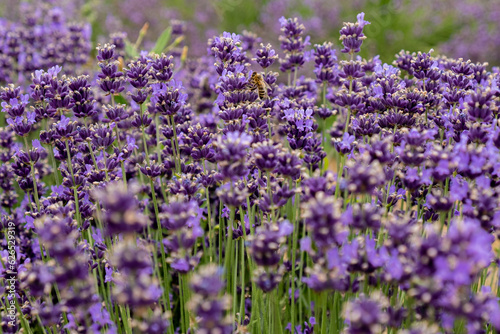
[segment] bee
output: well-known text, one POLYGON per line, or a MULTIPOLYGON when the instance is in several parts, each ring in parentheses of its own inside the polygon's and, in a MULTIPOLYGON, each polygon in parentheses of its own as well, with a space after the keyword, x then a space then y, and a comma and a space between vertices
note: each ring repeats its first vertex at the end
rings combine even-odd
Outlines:
POLYGON ((269 84, 265 81, 262 75, 256 72, 253 72, 250 79, 248 83, 248 88, 252 91, 257 90, 258 95, 260 99, 268 98, 268 96, 267 89, 270 88, 269 84))

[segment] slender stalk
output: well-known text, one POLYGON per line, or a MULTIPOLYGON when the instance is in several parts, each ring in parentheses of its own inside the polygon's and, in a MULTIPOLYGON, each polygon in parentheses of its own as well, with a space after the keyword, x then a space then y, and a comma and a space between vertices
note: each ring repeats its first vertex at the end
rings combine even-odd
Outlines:
POLYGON ((348 130, 349 125, 350 121, 351 113, 351 109, 349 106, 348 111, 348 112, 345 126, 344 131, 345 134, 348 130))
POLYGON ((238 247, 235 247, 235 254, 234 256, 235 260, 233 272, 233 292, 232 290, 233 298, 232 316, 233 322, 233 331, 235 330, 236 322, 237 299, 237 285, 238 263, 238 247))
POLYGON ((322 297, 322 307, 321 326, 321 334, 326 334, 327 332, 327 303, 328 295, 326 291, 325 290, 322 294, 321 299, 322 297))
MULTIPOLYGON (((241 279, 241 289, 240 306, 239 310, 240 316, 240 323, 243 323, 245 314, 244 310, 245 300, 245 270, 246 272, 245 263, 245 256, 244 243, 244 239, 241 239, 240 242, 241 269, 240 273, 241 279)), ((244 231, 245 227, 243 227, 244 231)))
POLYGON ((273 306, 274 316, 273 315, 274 329, 275 333, 283 333, 283 331, 281 321, 281 311, 279 307, 279 302, 278 293, 278 289, 276 289, 271 293, 274 295, 272 299, 273 306))
POLYGON ((68 141, 66 140, 65 142, 67 154, 67 160, 68 168, 69 168, 73 183, 73 187, 72 185, 75 200, 75 204, 76 218, 79 225, 80 227, 81 225, 81 218, 79 208, 79 201, 77 189, 75 182, 74 174, 72 165, 71 156, 71 152, 70 150, 68 141))
MULTIPOLYGON (((233 226, 235 214, 235 208, 231 206, 230 211, 230 218, 227 229, 228 229, 228 235, 226 241, 225 264, 225 268, 227 276, 227 292, 229 293, 233 292, 231 290, 232 285, 231 284, 231 272, 232 266, 231 268, 232 256, 232 252, 233 226)), ((224 231, 219 231, 219 233, 224 233, 224 231)))
MULTIPOLYGON (((125 188, 126 190, 128 185, 127 186, 126 172, 125 167, 123 159, 122 161, 120 161, 122 173, 122 178, 125 188)), ((118 130, 118 126, 115 127, 116 131, 116 136, 118 144, 120 149, 123 149, 122 144, 121 146, 120 135, 118 130)))
POLYGON ((179 275, 179 295, 180 309, 181 321, 181 325, 182 333, 187 333, 187 330, 185 316, 184 311, 185 305, 183 293, 183 289, 182 285, 183 285, 182 275, 179 275))
POLYGON ((121 315, 122 322, 124 326, 125 333, 128 334, 132 334, 132 330, 131 330, 128 316, 126 311, 124 308, 124 306, 119 306, 119 308, 121 315))
POLYGON ((175 122, 173 114, 172 116, 170 116, 172 128, 173 128, 174 138, 174 145, 175 145, 174 149, 176 153, 176 171, 179 175, 181 171, 181 169, 180 152, 179 147, 175 122))
MULTIPOLYGON (((34 186, 34 195, 35 201, 37 208, 38 213, 40 210, 40 206, 38 192, 38 188, 36 178, 35 176, 34 163, 35 162, 31 161, 31 156, 30 158, 30 162, 31 174, 34 186)), ((24 139, 26 150, 26 151, 29 155, 29 148, 27 140, 27 137, 23 137, 24 139)))
MULTIPOLYGON (((299 234, 298 227, 298 217, 294 214, 293 224, 294 226, 292 234, 292 252, 291 256, 292 260, 292 270, 290 275, 291 279, 291 287, 292 291, 291 300, 291 321, 292 329, 296 328, 295 327, 296 320, 295 301, 295 272, 296 258, 298 235, 299 234)), ((300 201, 298 192, 295 195, 295 205, 299 207, 299 201, 300 201)), ((297 182, 297 188, 298 186, 298 180, 297 182)))
MULTIPOLYGON (((209 189, 208 186, 205 190, 206 201, 207 213, 207 223, 209 231, 209 259, 211 263, 214 255, 215 257, 214 251, 215 253, 214 246, 215 242, 212 229, 211 209, 210 196, 209 189)), ((205 160, 202 160, 203 170, 204 173, 206 173, 206 164, 205 160)))
MULTIPOLYGON (((161 256, 163 272, 163 284, 162 284, 165 288, 164 299, 168 310, 172 309, 170 305, 169 287, 168 276, 169 278, 165 253, 165 250, 163 242, 163 235, 161 223, 160 219, 159 214, 158 204, 154 187, 153 179, 150 177, 150 185, 152 196, 157 226, 158 231, 156 238, 160 245, 161 252, 161 256)), ((159 278, 161 278, 159 274, 159 278)))

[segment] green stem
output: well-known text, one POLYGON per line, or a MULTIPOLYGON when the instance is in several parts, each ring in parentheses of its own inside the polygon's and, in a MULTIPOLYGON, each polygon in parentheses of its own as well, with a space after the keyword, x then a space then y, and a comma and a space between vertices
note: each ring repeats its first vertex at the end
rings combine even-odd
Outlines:
POLYGON ((326 291, 324 292, 322 292, 322 309, 321 330, 321 334, 326 334, 327 332, 327 318, 326 314, 327 308, 327 303, 328 295, 326 291))
POLYGON ((179 275, 179 293, 180 309, 181 321, 181 325, 182 333, 187 333, 186 323, 184 311, 185 306, 183 292, 183 288, 182 286, 183 284, 181 275, 179 275))
MULTIPOLYGON (((208 186, 205 190, 207 211, 207 223, 209 231, 209 258, 211 263, 212 261, 212 257, 215 256, 214 252, 214 248, 215 240, 213 240, 213 235, 212 226, 211 211, 210 196, 209 189, 208 186)), ((206 162, 202 159, 203 171, 206 175, 206 165, 205 167, 206 162)))
MULTIPOLYGON (((245 263, 245 256, 244 243, 244 239, 240 240, 241 272, 241 290, 240 307, 239 311, 240 315, 240 323, 242 324, 244 320, 245 314, 244 310, 245 300, 245 270, 246 272, 245 263)), ((245 228, 243 225, 243 230, 245 230, 245 228)))
POLYGON ((177 134, 175 122, 173 114, 171 117, 171 122, 173 130, 174 136, 174 141, 176 153, 178 164, 176 164, 176 171, 179 175, 181 171, 181 161, 180 150, 179 150, 177 134))
POLYGON ((407 195, 406 203, 407 201, 407 205, 406 210, 407 214, 411 212, 411 195, 409 190, 407 190, 406 197, 407 195))
MULTIPOLYGON (((292 260, 291 262, 292 266, 292 270, 290 275, 291 279, 292 290, 291 301, 291 318, 292 331, 294 330, 295 326, 296 317, 295 313, 295 269, 298 235, 299 234, 298 227, 298 217, 295 215, 293 215, 293 224, 294 226, 292 234, 292 252, 291 256, 292 260)), ((299 207, 299 193, 295 193, 295 205, 299 207)), ((297 188, 298 186, 298 180, 297 182, 297 188)))
POLYGON ((349 124, 350 122, 351 113, 351 109, 349 106, 348 111, 345 127, 344 129, 344 133, 347 133, 348 131, 349 124))
POLYGON ((281 321, 281 313, 279 305, 278 290, 279 289, 275 289, 272 293, 274 296, 273 301, 272 299, 273 304, 274 314, 273 320, 274 324, 274 329, 275 333, 283 333, 283 331, 281 321))
MULTIPOLYGON (((226 242, 225 263, 225 268, 227 276, 227 293, 231 293, 231 274, 232 252, 232 248, 233 230, 233 226, 235 214, 235 208, 231 206, 230 211, 230 218, 227 229, 228 230, 228 234, 226 242)), ((224 231, 219 231, 219 233, 224 233, 224 231)))
POLYGON ((124 306, 119 306, 120 311, 123 325, 124 325, 125 333, 128 334, 132 334, 132 331, 130 327, 129 318, 128 318, 126 310, 124 310, 124 306))
MULTIPOLYGON (((122 178, 125 188, 126 190, 127 188, 127 184, 126 173, 124 161, 122 160, 121 162, 122 178)), ((116 131, 116 134, 117 140, 120 150, 123 149, 122 144, 121 146, 120 135, 118 130, 118 126, 115 127, 116 131)))
POLYGON ((237 285, 238 263, 238 247, 235 248, 235 253, 234 258, 235 256, 235 261, 233 273, 233 301, 232 313, 233 325, 233 332, 235 329, 237 302, 237 285))
POLYGON ((71 152, 69 148, 69 144, 67 140, 65 142, 67 154, 67 160, 68 168, 69 168, 73 183, 73 191, 75 200, 75 204, 76 218, 78 222, 79 226, 81 226, 81 218, 79 208, 79 201, 77 189, 75 182, 74 174, 72 165, 71 156, 71 152))
MULTIPOLYGON (((38 193, 38 189, 35 175, 34 164, 31 160, 31 156, 30 159, 31 174, 34 186, 34 194, 35 202, 37 207, 37 211, 40 212, 40 206, 38 193)), ((26 150, 27 154, 29 152, 29 148, 27 140, 27 137, 23 137, 25 142, 26 150)))

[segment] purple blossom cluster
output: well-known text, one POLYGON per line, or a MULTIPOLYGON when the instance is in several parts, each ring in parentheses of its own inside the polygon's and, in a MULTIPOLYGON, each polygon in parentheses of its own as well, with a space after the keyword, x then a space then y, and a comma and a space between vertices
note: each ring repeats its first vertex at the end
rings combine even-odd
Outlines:
MULTIPOLYGON (((176 51, 177 38, 165 47, 166 53, 142 52, 133 56, 124 52, 118 36, 97 47, 93 70, 82 76, 69 60, 34 65, 27 86, 10 79, 1 89, 0 168, 0 207, 2 231, 2 277, 16 277, 15 294, 3 294, 2 305, 15 305, 13 321, 9 309, 2 310, 2 332, 53 333, 384 333, 494 333, 500 330, 498 235, 500 227, 500 122, 500 71, 484 64, 436 55, 432 52, 400 52, 392 64, 384 63, 376 56, 367 60, 358 55, 364 42, 365 13, 358 14, 356 22, 343 24, 338 43, 328 42, 310 46, 306 25, 296 18, 281 18, 280 54, 265 39, 247 31, 240 35, 226 32, 208 40, 206 57, 190 58, 176 51), (267 95, 257 94, 251 81, 256 72, 267 95), (308 62, 314 70, 298 76, 308 62), (14 247, 9 240, 12 228, 15 232, 14 247)), ((172 22, 172 32, 180 36, 185 32, 181 23, 172 22)), ((58 51, 69 57, 76 49, 58 51)), ((87 48, 76 53, 88 56, 87 48)))
POLYGON ((46 1, 37 1, 36 5, 24 1, 20 6, 21 20, 16 22, 2 18, 0 33, 0 82, 7 83, 21 84, 30 79, 30 74, 40 69, 47 69, 56 65, 64 65, 66 74, 80 74, 84 71, 82 67, 90 58, 89 52, 91 47, 91 24, 74 22, 67 14, 68 7, 51 5, 46 1))

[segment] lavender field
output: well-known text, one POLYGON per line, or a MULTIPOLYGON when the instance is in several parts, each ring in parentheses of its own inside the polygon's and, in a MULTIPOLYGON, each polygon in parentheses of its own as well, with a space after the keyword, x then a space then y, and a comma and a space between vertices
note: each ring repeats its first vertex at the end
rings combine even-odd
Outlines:
MULTIPOLYGON (((461 32, 436 43, 436 50, 405 51, 390 41, 370 40, 370 25, 375 36, 389 36, 397 30, 384 26, 368 11, 344 17, 336 11, 342 25, 333 34, 321 29, 331 16, 310 4, 313 17, 289 16, 292 5, 269 0, 253 31, 243 29, 224 33, 199 13, 195 19, 211 37, 193 33, 194 23, 178 19, 151 21, 145 11, 128 18, 141 26, 134 37, 118 14, 123 8, 97 10, 82 0, 65 7, 43 0, 20 4, 19 13, 0 20, 0 112, 1 318, 0 333, 37 334, 75 333, 217 334, 241 333, 283 334, 365 334, 500 333, 500 109, 500 72, 498 51, 500 34, 481 39, 472 33, 475 19, 465 15, 454 17, 467 25, 461 32), (375 53, 385 47, 399 50, 392 57, 375 53), (95 25, 106 10, 113 13, 100 27, 95 25), (113 24, 123 29, 103 34, 113 24), (96 15, 79 16, 79 8, 96 15), (490 55, 492 64, 481 62, 490 55)), ((491 12, 489 19, 496 24, 494 6, 486 1, 474 15, 491 12)))

